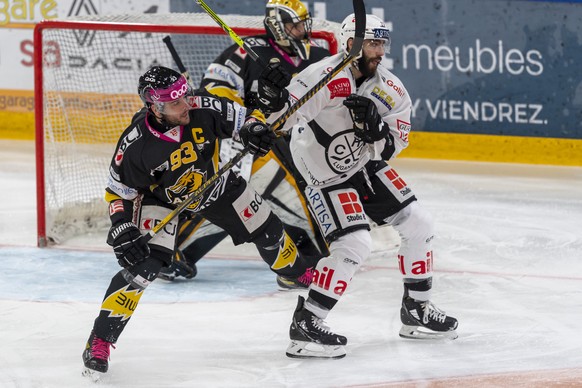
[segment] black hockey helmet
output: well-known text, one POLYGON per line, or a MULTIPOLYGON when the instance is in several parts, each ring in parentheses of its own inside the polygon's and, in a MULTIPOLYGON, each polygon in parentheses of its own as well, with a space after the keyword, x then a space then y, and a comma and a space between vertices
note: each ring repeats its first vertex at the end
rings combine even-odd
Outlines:
POLYGON ((140 77, 138 85, 138 93, 147 108, 153 104, 161 104, 179 99, 190 93, 190 88, 185 77, 173 69, 161 66, 154 66, 148 70, 140 77))
POLYGON ((278 45, 288 48, 302 59, 309 59, 310 47, 310 41, 312 21, 310 14, 304 4, 298 0, 268 0, 266 7, 266 15, 264 21, 264 25, 268 36, 272 38, 278 45), (304 21, 305 35, 300 39, 296 39, 285 31, 285 23, 291 23, 296 24, 304 21))

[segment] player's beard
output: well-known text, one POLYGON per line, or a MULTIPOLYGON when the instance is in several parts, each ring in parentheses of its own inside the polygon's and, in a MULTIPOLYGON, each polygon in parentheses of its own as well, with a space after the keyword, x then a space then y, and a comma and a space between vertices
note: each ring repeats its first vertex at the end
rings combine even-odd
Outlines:
POLYGON ((377 64, 372 62, 379 59, 381 60, 381 57, 375 57, 369 58, 363 55, 358 59, 358 69, 362 74, 365 78, 371 77, 371 76, 375 75, 379 61, 377 64))
POLYGON ((178 117, 170 117, 167 115, 162 115, 162 124, 168 128, 172 128, 178 126, 184 126, 189 124, 190 122, 190 118, 188 113, 187 112, 185 117, 180 116, 178 117))

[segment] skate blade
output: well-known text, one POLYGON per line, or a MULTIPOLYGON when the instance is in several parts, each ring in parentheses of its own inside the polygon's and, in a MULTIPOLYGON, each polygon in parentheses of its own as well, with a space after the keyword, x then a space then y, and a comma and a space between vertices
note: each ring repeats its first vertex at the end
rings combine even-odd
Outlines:
POLYGON ((171 275, 159 273, 157 279, 159 279, 168 282, 174 282, 176 278, 176 276, 175 275, 171 275))
POLYGON ((304 286, 300 286, 295 283, 291 281, 287 281, 283 279, 279 278, 277 278, 277 283, 279 292, 280 291, 287 292, 304 291, 308 290, 308 287, 304 286))
POLYGON ((104 373, 99 372, 88 368, 84 368, 82 372, 82 376, 86 377, 90 379, 94 382, 96 382, 100 381, 100 380, 104 374, 104 373))
POLYGON ((448 339, 451 340, 458 338, 458 333, 454 330, 443 332, 438 332, 419 326, 403 325, 399 332, 399 336, 403 338, 413 339, 430 340, 448 339))
POLYGON ((302 288, 298 287, 292 288, 282 286, 278 286, 278 291, 285 292, 296 292, 305 291, 309 289, 307 288, 302 288))
POLYGON ((301 358, 305 359, 309 358, 328 359, 339 359, 345 357, 346 353, 344 346, 338 345, 323 345, 311 342, 292 340, 287 348, 286 355, 291 358, 301 358))

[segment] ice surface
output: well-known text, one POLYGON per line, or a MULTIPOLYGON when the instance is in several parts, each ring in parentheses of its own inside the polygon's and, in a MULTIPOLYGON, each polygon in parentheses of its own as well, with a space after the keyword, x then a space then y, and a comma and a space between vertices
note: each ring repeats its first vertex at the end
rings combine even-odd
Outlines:
MULTIPOLYGON (((298 360, 285 357, 288 328, 298 293, 278 292, 274 278, 251 246, 234 247, 227 240, 199 264, 199 276, 193 280, 171 283, 158 281, 150 286, 111 356, 110 371, 97 385, 103 387, 421 387, 512 386, 517 387, 582 386, 582 184, 582 168, 402 159, 393 164, 434 217, 436 226, 434 296, 435 304, 460 320, 458 340, 416 342, 399 338, 399 305, 402 289, 395 256, 399 239, 389 227, 374 230, 375 250, 327 321, 332 329, 348 337, 347 356, 340 360, 298 360)), ((30 142, 0 141, 0 217, 0 372, 0 387, 88 387, 96 385, 81 376, 81 353, 109 280, 119 268, 101 236, 90 236, 71 242, 61 249, 36 249, 34 147, 30 142)))

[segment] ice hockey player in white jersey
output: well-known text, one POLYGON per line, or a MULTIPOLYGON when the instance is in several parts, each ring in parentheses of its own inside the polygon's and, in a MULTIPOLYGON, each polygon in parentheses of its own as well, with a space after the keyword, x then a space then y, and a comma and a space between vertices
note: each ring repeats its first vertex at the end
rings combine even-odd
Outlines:
MULTIPOLYGON (((390 34, 384 23, 375 15, 367 15, 364 44, 359 56, 289 118, 282 129, 291 131, 291 148, 295 165, 307 183, 306 194, 310 209, 329 245, 330 255, 320 260, 316 267, 307 300, 300 296, 290 327, 290 344, 286 352, 289 357, 310 358, 340 358, 345 356, 346 337, 332 332, 323 321, 348 288, 356 272, 371 251, 370 219, 379 225, 392 225, 400 235, 401 243, 397 257, 404 284, 404 291, 400 312, 402 327, 399 333, 401 337, 417 339, 436 338, 456 338, 457 320, 437 308, 431 301, 433 262, 433 226, 431 216, 418 202, 412 190, 387 162, 408 146, 411 117, 411 99, 401 80, 380 63, 390 46, 390 34)), ((281 95, 288 95, 288 104, 292 104, 341 62, 351 47, 355 29, 354 14, 343 20, 341 34, 341 52, 310 66, 295 77, 281 95)), ((271 123, 286 111, 286 107, 268 118, 271 123)))

